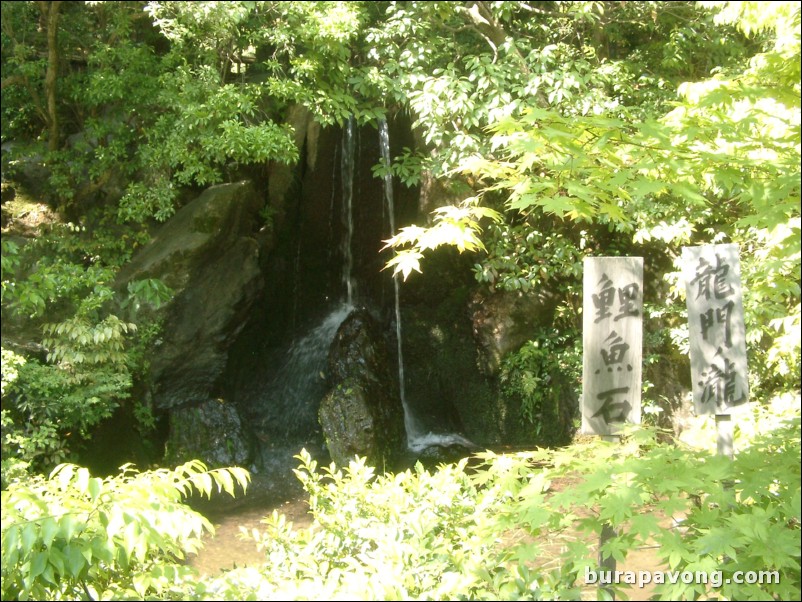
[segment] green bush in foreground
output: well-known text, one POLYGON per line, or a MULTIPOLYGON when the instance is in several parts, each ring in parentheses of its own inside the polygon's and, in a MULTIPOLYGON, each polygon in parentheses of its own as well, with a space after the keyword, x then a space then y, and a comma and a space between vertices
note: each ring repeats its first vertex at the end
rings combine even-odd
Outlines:
MULTIPOLYGON (((655 596, 660 599, 799 600, 800 588, 800 418, 797 399, 782 416, 756 408, 757 421, 735 441, 741 446, 734 460, 690 448, 652 427, 633 430, 617 445, 594 440, 561 449, 502 455, 489 453, 429 472, 418 466, 402 473, 378 475, 359 458, 344 469, 320 468, 305 451, 297 473, 308 493, 313 522, 309 528, 294 529, 277 512, 265 520, 266 530, 251 532, 265 553, 264 565, 235 569, 215 578, 200 578, 179 562, 187 552, 195 551, 209 522, 180 502, 194 488, 207 495, 215 488, 233 493, 235 482, 245 487, 248 475, 241 468, 208 472, 196 461, 175 469, 140 473, 129 471, 110 479, 91 478, 87 470, 64 464, 47 479, 16 483, 2 493, 3 599, 247 599, 251 600, 518 599, 573 599, 609 593, 583 585, 586 568, 596 570, 598 538, 605 524, 617 532, 602 548, 603 556, 616 558, 621 569, 642 569, 625 563, 629 553, 645 546, 654 547, 665 571, 721 571, 722 585, 676 582, 656 586, 655 596), (770 572, 776 579, 766 584, 735 583, 736 571, 770 572)), ((627 595, 624 583, 613 587, 619 600, 627 595)))
MULTIPOLYGON (((722 588, 702 583, 668 583, 655 588, 659 599, 797 599, 800 592, 800 421, 797 409, 789 421, 763 420, 763 432, 733 460, 664 441, 666 434, 650 427, 633 431, 620 446, 598 441, 563 448, 510 455, 482 454, 484 464, 474 471, 465 461, 428 473, 421 468, 394 475, 377 476, 359 459, 342 472, 332 467, 320 471, 308 455, 302 452, 299 476, 310 495, 310 508, 315 520, 309 529, 293 530, 278 513, 266 520, 267 532, 253 534, 266 552, 266 566, 234 570, 209 584, 206 593, 225 599, 279 600, 294 599, 579 599, 586 569, 597 569, 597 546, 602 527, 609 523, 618 533, 604 545, 603 555, 624 563, 629 553, 643 546, 656 546, 664 571, 722 571, 722 588), (775 571, 779 581, 760 585, 733 582, 736 571, 775 571)), ((626 594, 624 583, 614 588, 619 599, 626 594)))
POLYGON ((127 466, 119 476, 104 479, 91 477, 87 469, 68 464, 59 465, 48 478, 35 478, 11 484, 2 494, 2 599, 7 600, 60 600, 137 599, 181 596, 184 581, 194 573, 177 563, 187 554, 199 548, 202 534, 213 529, 209 521, 181 501, 194 490, 209 496, 214 488, 234 495, 235 483, 245 488, 250 477, 243 469, 235 468, 207 471, 202 462, 192 461, 172 470, 162 469, 139 473, 127 466))
MULTIPOLYGON (((513 550, 518 562, 557 567, 539 575, 549 599, 577 599, 586 569, 597 570, 596 547, 604 524, 612 526, 617 533, 603 545, 602 555, 617 559, 620 568, 638 571, 641 567, 624 564, 628 554, 639 548, 653 547, 664 571, 721 573, 722 587, 701 583, 666 583, 655 587, 656 597, 663 600, 725 599, 742 600, 796 599, 800 592, 800 422, 798 409, 794 417, 757 437, 733 459, 660 441, 660 432, 654 429, 637 429, 620 445, 595 441, 555 452, 545 451, 489 462, 490 470, 482 478, 494 483, 505 478, 512 496, 495 523, 501 529, 522 529, 529 538, 513 550), (735 582, 738 572, 772 573, 774 583, 754 584, 735 582), (532 470, 531 462, 545 463, 543 470, 532 470)), ((616 587, 618 598, 626 595, 626 584, 616 587)))

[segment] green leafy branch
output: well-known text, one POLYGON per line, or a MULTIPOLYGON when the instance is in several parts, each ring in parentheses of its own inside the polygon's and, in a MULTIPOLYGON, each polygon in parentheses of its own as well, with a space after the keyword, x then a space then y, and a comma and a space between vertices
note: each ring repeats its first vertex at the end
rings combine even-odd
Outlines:
POLYGON ((479 236, 482 230, 480 223, 481 218, 488 218, 497 222, 502 219, 500 214, 492 209, 476 205, 474 199, 468 199, 459 206, 445 206, 434 210, 434 225, 428 228, 410 226, 400 229, 398 233, 386 242, 385 248, 409 246, 413 248, 400 251, 386 263, 386 268, 393 267, 394 275, 401 273, 405 280, 413 270, 420 272, 420 261, 424 251, 436 248, 444 244, 450 244, 456 246, 460 252, 484 249, 484 245, 479 236))
POLYGON ((181 502, 193 489, 209 497, 214 489, 234 495, 236 487, 247 488, 249 476, 241 467, 208 471, 202 463, 194 461, 171 470, 162 469, 140 473, 127 464, 120 475, 103 479, 91 476, 88 469, 69 464, 60 465, 47 477, 12 484, 2 492, 3 525, 2 530, 3 599, 99 599, 161 595, 192 578, 191 570, 177 564, 186 554, 198 550, 202 533, 214 531, 209 521, 181 502))

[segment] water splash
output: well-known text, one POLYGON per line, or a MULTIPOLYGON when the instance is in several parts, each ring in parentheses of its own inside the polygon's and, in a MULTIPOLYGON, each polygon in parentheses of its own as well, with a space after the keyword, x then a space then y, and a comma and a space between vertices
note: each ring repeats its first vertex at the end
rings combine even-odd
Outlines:
POLYGON ((430 432, 420 435, 414 438, 409 438, 408 447, 410 451, 418 453, 428 448, 437 446, 442 447, 448 447, 453 445, 457 445, 469 449, 473 449, 477 447, 474 443, 465 437, 456 433, 439 433, 430 432))
POLYGON ((317 324, 302 336, 294 341, 288 350, 275 378, 268 385, 263 393, 263 399, 267 400, 270 406, 283 408, 278 413, 286 429, 286 437, 296 437, 306 435, 317 423, 317 411, 319 401, 326 392, 325 374, 329 349, 339 327, 353 309, 350 304, 344 303, 338 305, 317 324))

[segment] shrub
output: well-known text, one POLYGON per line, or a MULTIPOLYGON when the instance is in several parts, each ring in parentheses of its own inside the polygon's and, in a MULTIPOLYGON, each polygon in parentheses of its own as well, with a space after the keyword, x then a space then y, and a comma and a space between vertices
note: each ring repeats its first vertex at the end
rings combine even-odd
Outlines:
POLYGON ((202 463, 193 461, 171 470, 163 469, 139 473, 132 466, 124 466, 121 475, 104 479, 92 477, 87 469, 69 464, 61 464, 46 478, 36 477, 14 483, 2 492, 2 599, 10 600, 143 599, 147 597, 183 597, 182 589, 190 588, 185 582, 194 576, 190 569, 179 565, 186 553, 197 551, 203 531, 214 531, 210 522, 181 501, 194 490, 208 496, 216 489, 234 495, 235 483, 245 489, 250 477, 240 467, 208 471, 202 463))
MULTIPOLYGON (((595 440, 559 450, 542 450, 511 455, 479 454, 484 464, 476 470, 465 460, 430 473, 419 467, 399 474, 378 476, 360 459, 341 472, 332 467, 319 471, 306 452, 300 455, 301 467, 297 472, 309 494, 313 526, 296 531, 276 512, 266 522, 266 532, 251 532, 265 551, 267 563, 261 568, 237 569, 209 583, 204 594, 227 599, 580 599, 585 569, 597 569, 598 540, 605 525, 616 531, 602 546, 602 556, 621 562, 636 549, 656 546, 664 571, 721 571, 722 585, 676 582, 656 586, 660 599, 796 599, 800 592, 800 442, 800 421, 797 409, 792 418, 753 440, 733 461, 669 441, 668 433, 649 427, 633 430, 620 445, 595 440), (759 585, 735 582, 736 571, 775 571, 779 581, 759 585), (674 517, 679 527, 667 529, 674 517)), ((624 595, 625 582, 598 593, 624 595)))
MULTIPOLYGON (((176 562, 198 546, 200 534, 211 525, 180 502, 193 486, 208 495, 214 487, 233 493, 235 481, 245 486, 248 477, 240 468, 207 472, 200 463, 140 474, 131 471, 107 480, 92 478, 85 469, 63 464, 49 478, 18 483, 3 492, 3 598, 16 599, 138 598, 287 600, 292 599, 577 599, 588 594, 582 580, 586 569, 596 569, 599 536, 606 526, 615 530, 601 548, 601 555, 623 563, 636 548, 654 547, 665 571, 721 571, 722 584, 667 582, 654 590, 660 599, 798 599, 800 592, 800 417, 797 403, 782 422, 774 415, 756 425, 755 434, 733 460, 670 441, 666 433, 652 427, 631 429, 618 445, 595 440, 561 449, 502 455, 486 452, 475 458, 427 472, 420 465, 403 473, 378 475, 361 459, 355 459, 347 469, 321 468, 303 451, 297 473, 308 493, 313 525, 296 530, 277 512, 267 519, 264 532, 251 532, 265 553, 264 566, 236 569, 216 578, 199 579, 176 562), (769 571, 779 579, 761 585, 736 582, 737 571, 769 571)), ((601 597, 626 595, 623 583, 597 592, 601 597)))

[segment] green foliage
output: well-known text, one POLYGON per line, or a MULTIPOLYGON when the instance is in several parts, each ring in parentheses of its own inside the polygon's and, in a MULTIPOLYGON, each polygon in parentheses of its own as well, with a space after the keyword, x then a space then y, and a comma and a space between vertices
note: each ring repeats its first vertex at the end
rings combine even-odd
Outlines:
POLYGON ((126 333, 136 331, 136 324, 122 322, 117 316, 109 315, 97 324, 92 324, 85 317, 77 316, 57 324, 48 324, 44 326, 45 337, 42 342, 49 351, 47 359, 51 362, 64 364, 73 367, 83 364, 99 364, 103 363, 122 364, 125 359, 123 352, 123 338, 126 333))
POLYGON ((717 64, 730 64, 744 47, 732 30, 715 25, 709 15, 691 3, 668 5, 661 3, 556 3, 538 8, 523 2, 430 5, 422 1, 390 5, 385 19, 365 36, 372 45, 367 57, 376 62, 387 81, 383 86, 394 101, 409 107, 427 150, 422 166, 438 175, 457 167, 474 153, 487 157, 494 153, 481 129, 517 114, 535 99, 539 107, 551 106, 568 116, 610 114, 625 116, 631 111, 635 120, 668 103, 668 93, 682 75, 705 73, 714 65, 698 65, 699 48, 717 64))
POLYGON ((2 239, 2 257, 1 261, 2 271, 0 278, 2 282, 2 299, 5 300, 5 296, 6 288, 13 286, 9 276, 16 271, 19 265, 19 245, 10 240, 2 239))
POLYGON ((120 475, 103 479, 91 476, 87 469, 69 464, 61 464, 46 478, 37 477, 10 485, 2 494, 2 599, 37 600, 123 599, 180 598, 182 588, 189 588, 196 579, 192 571, 179 562, 199 548, 202 533, 214 531, 209 521, 181 502, 194 491, 209 497, 214 490, 234 496, 236 487, 247 488, 249 476, 241 467, 208 471, 202 463, 194 461, 171 470, 163 469, 141 473, 126 465, 120 475))
POLYGON ((178 187, 189 185, 205 186, 222 182, 235 165, 266 162, 272 159, 290 163, 298 158, 291 129, 273 122, 260 106, 261 87, 253 84, 225 83, 211 66, 202 66, 194 69, 181 67, 163 76, 160 94, 162 114, 149 132, 148 142, 140 149, 141 157, 150 179, 148 183, 137 182, 132 184, 120 202, 120 217, 124 220, 139 221, 151 216, 163 222, 173 213, 175 192, 178 187))
POLYGON ((551 383, 552 379, 557 375, 574 385, 577 392, 581 392, 582 354, 581 345, 581 334, 569 328, 561 331, 553 330, 525 343, 518 351, 509 354, 503 359, 499 376, 502 394, 521 402, 521 419, 532 425, 537 436, 543 427, 544 406, 554 393, 551 383))
MULTIPOLYGON (((62 207, 82 206, 108 184, 121 176, 131 176, 138 167, 134 150, 140 140, 141 128, 149 123, 155 107, 153 102, 158 86, 159 61, 152 47, 155 37, 150 24, 141 19, 142 4, 136 1, 120 5, 98 2, 61 5, 58 10, 56 105, 60 126, 58 150, 49 153, 45 159, 50 168, 50 192, 56 204, 62 207)), ((9 121, 3 120, 3 140, 16 142, 12 155, 21 158, 40 152, 37 148, 26 149, 23 140, 36 138, 47 128, 49 120, 47 102, 44 92, 47 50, 47 27, 29 8, 36 5, 5 3, 3 7, 3 62, 4 82, 11 82, 9 98, 3 98, 4 116, 22 108, 22 112, 9 121)))
MULTIPOLYGON (((144 235, 85 215, 94 204, 118 221, 164 220, 172 214, 183 190, 240 177, 242 166, 297 159, 294 133, 282 123, 290 106, 302 105, 322 124, 342 123, 353 114, 361 124, 406 111, 414 122, 416 145, 394 159, 391 172, 407 184, 459 172, 473 188, 465 204, 437 209, 430 226, 404 229, 389 243, 401 252, 389 264, 407 278, 429 250, 447 243, 477 253, 476 279, 491 288, 530 294, 548 290, 557 296, 556 335, 537 339, 506 359, 503 372, 507 394, 521 396, 527 416, 537 417, 550 370, 577 370, 576 336, 581 260, 586 255, 644 252, 646 259, 677 259, 680 245, 727 241, 740 244, 753 392, 798 391, 800 379, 800 32, 798 3, 714 2, 401 3, 323 2, 63 2, 59 19, 58 150, 46 154, 53 204, 70 210, 81 225, 56 229, 23 246, 2 240, 2 309, 44 328, 49 365, 3 350, 3 481, 23 479, 25 466, 41 469, 66 457, 73 442, 128 395, 131 375, 142 369, 157 325, 131 325, 114 315, 113 278, 144 235)), ((276 517, 260 540, 273 563, 270 568, 233 572, 212 584, 186 582, 173 564, 157 565, 160 553, 175 556, 199 534, 180 519, 165 525, 171 544, 133 509, 114 514, 116 493, 143 506, 161 481, 133 475, 102 481, 65 467, 49 481, 20 482, 3 494, 3 597, 290 597, 577 598, 577 578, 592 561, 591 544, 606 523, 619 529, 604 551, 618 559, 637 546, 659 543, 667 569, 779 570, 783 581, 761 591, 731 583, 717 592, 664 588, 664 597, 797 598, 799 590, 799 508, 799 419, 760 438, 732 462, 667 444, 648 428, 620 447, 593 444, 517 456, 487 456, 484 470, 466 475, 465 466, 376 477, 364 463, 320 474, 307 456, 301 471, 317 522, 311 530, 291 531, 276 517), (566 543, 563 557, 530 538, 566 543), (677 530, 657 522, 675 514, 684 519, 677 530)), ((51 136, 45 84, 48 31, 34 2, 2 3, 2 143, 14 141, 4 173, 14 173, 41 150, 16 141, 51 136)), ((662 323, 655 344, 683 348, 679 311, 662 307, 683 302, 677 266, 665 276, 669 294, 654 300, 662 323)), ((127 307, 165 304, 171 293, 156 281, 144 280, 130 284, 127 307)))
MULTIPOLYGON (((551 574, 556 591, 567 597, 587 566, 595 567, 585 543, 576 545, 574 528, 597 538, 606 523, 618 530, 614 538, 608 540, 602 553, 624 563, 628 552, 654 543, 666 570, 722 572, 724 583, 715 593, 706 584, 667 584, 657 588, 660 599, 695 599, 717 594, 727 599, 766 599, 766 595, 780 599, 796 595, 800 588, 799 555, 799 419, 797 407, 795 418, 773 431, 765 432, 737 455, 735 461, 657 442, 656 431, 644 430, 633 434, 623 447, 598 442, 573 446, 566 451, 537 453, 533 459, 549 463, 538 479, 522 480, 504 519, 511 526, 524 524, 531 535, 568 543, 559 570, 551 574), (736 571, 776 571, 779 577, 773 584, 738 584, 733 577, 736 571), (551 492, 543 484, 566 479, 572 484, 551 492), (777 542, 770 553, 766 550, 768 542, 777 542), (665 528, 674 518, 675 528, 665 528)), ((520 546, 519 554, 533 554, 530 546, 520 546)), ((513 464, 515 470, 522 470, 520 460, 513 464)))
POLYGON ((146 279, 128 282, 128 288, 129 298, 122 303, 123 307, 133 306, 134 312, 143 305, 147 305, 155 309, 159 308, 164 304, 171 300, 173 296, 173 291, 158 279, 146 279))
MULTIPOLYGON (((298 157, 290 128, 280 124, 281 111, 303 90, 308 99, 320 98, 299 81, 294 93, 278 95, 279 82, 247 82, 244 77, 253 64, 256 47, 270 42, 273 35, 283 39, 281 46, 292 55, 297 52, 288 41, 288 32, 306 31, 310 39, 340 40, 339 30, 352 20, 333 17, 354 13, 333 3, 326 11, 300 3, 285 4, 236 2, 215 5, 208 3, 114 3, 95 2, 66 5, 60 11, 57 59, 60 63, 56 112, 71 118, 61 120, 61 145, 45 158, 51 168, 49 191, 57 206, 82 210, 99 197, 114 208, 121 221, 165 220, 174 212, 177 195, 182 187, 210 185, 235 177, 240 166, 273 160, 291 162, 298 157), (314 16, 318 26, 294 30, 308 16, 314 16), (284 23, 282 13, 292 14, 294 23, 284 23)), ((38 19, 27 4, 3 4, 3 65, 4 77, 3 114, 14 118, 3 122, 3 142, 31 132, 45 131, 50 123, 43 98, 45 63, 38 57, 47 56, 46 28, 38 27, 38 19)), ((340 41, 330 48, 325 41, 320 48, 319 74, 327 73, 327 58, 343 54, 340 41)), ((13 166, 38 150, 15 145, 13 166)), ((279 64, 279 79, 286 79, 279 64)))
POLYGON ((100 315, 115 295, 112 286, 117 269, 129 260, 135 248, 148 238, 137 228, 110 227, 105 216, 87 216, 83 223, 59 223, 41 227, 36 237, 29 240, 21 247, 12 243, 3 245, 3 303, 6 308, 21 317, 37 320, 47 313, 51 316, 72 309, 82 316, 95 318, 100 315))
MULTIPOLYGON (((800 477, 798 469, 800 425, 798 400, 784 416, 769 414, 757 425, 759 433, 739 440, 742 448, 734 461, 674 443, 666 433, 654 428, 633 429, 619 445, 596 440, 563 448, 506 455, 479 453, 483 465, 469 469, 466 460, 428 472, 419 467, 399 474, 378 476, 358 458, 344 471, 321 469, 302 451, 298 473, 309 495, 313 526, 296 530, 277 512, 265 520, 266 532, 250 532, 265 551, 265 566, 230 571, 191 596, 233 599, 574 599, 595 595, 584 582, 585 569, 597 570, 597 542, 605 524, 616 530, 601 552, 625 564, 628 555, 643 548, 655 550, 660 571, 706 571, 712 576, 708 584, 678 582, 655 586, 658 599, 794 599, 800 592, 800 477), (776 579, 760 585, 736 582, 737 571, 766 571, 776 579), (713 571, 721 571, 721 587, 711 586, 713 571)), ((618 596, 626 595, 625 584, 614 587, 618 596)))
MULTIPOLYGON (((618 8, 597 3, 563 3, 554 10, 538 10, 518 3, 482 5, 485 28, 493 26, 496 35, 507 35, 507 44, 493 48, 493 55, 460 39, 445 70, 435 68, 432 77, 416 72, 408 80, 410 102, 439 160, 429 167, 437 173, 453 169, 469 175, 482 188, 483 203, 498 208, 500 196, 506 213, 535 222, 527 225, 543 233, 544 216, 556 216, 551 225, 555 237, 580 238, 563 219, 606 225, 615 230, 632 231, 630 212, 642 205, 646 219, 667 222, 666 211, 691 190, 682 178, 676 184, 663 182, 667 171, 654 163, 663 143, 667 155, 673 149, 655 121, 668 110, 671 89, 681 81, 674 69, 666 64, 662 52, 673 52, 676 68, 686 70, 700 43, 723 50, 735 32, 714 26, 710 15, 684 3, 674 12, 659 4, 628 3, 618 8), (430 112, 439 110, 438 98, 445 102, 440 120, 430 112), (469 110, 460 105, 461 95, 471 99, 469 110), (421 103, 418 107, 414 94, 423 86, 421 103), (655 35, 661 36, 663 46, 652 44, 655 35), (664 137, 656 143, 651 137, 657 131, 664 137), (656 202, 658 193, 666 197, 664 202, 656 202), (594 33, 603 22, 604 34, 594 33), (663 78, 644 74, 657 71, 663 78), (583 42, 582 32, 593 35, 583 42)), ((393 241, 398 249, 408 246, 406 275, 414 268, 421 246, 405 237, 393 241)), ((464 20, 467 14, 454 6, 436 12, 439 19, 464 20)), ((531 249, 526 246, 504 256, 531 262, 531 249)), ((424 36, 424 44, 436 49, 419 52, 424 63, 440 49, 424 36)), ((732 58, 712 51, 722 64, 738 64, 732 58)), ((591 249, 595 246, 594 233, 585 231, 583 236, 591 249)), ((461 228, 472 229, 476 220, 465 215, 461 228)), ((426 25, 415 23, 408 27, 436 27, 436 19, 426 25)), ((474 14, 475 34, 484 32, 474 14)), ((447 237, 439 237, 438 244, 449 244, 447 237)), ((729 47, 744 50, 741 41, 729 47)), ((486 271, 497 269, 490 261, 486 271)))
MULTIPOLYGON (((625 564, 630 553, 642 548, 654 549, 663 571, 720 571, 721 586, 668 581, 655 589, 660 599, 695 599, 719 596, 729 599, 795 599, 800 593, 800 421, 798 396, 785 415, 762 414, 751 436, 741 432, 735 461, 673 443, 667 434, 653 428, 632 429, 618 445, 595 440, 559 449, 503 455, 480 453, 481 465, 464 460, 429 473, 420 466, 402 473, 380 475, 358 458, 344 472, 333 466, 322 469, 303 451, 297 473, 307 491, 314 522, 310 528, 295 529, 277 512, 265 521, 265 532, 250 532, 265 552, 264 566, 233 570, 216 578, 198 579, 176 563, 195 548, 208 522, 179 502, 194 488, 208 496, 213 489, 233 493, 235 483, 245 487, 248 475, 239 468, 207 472, 200 463, 139 474, 127 467, 119 477, 93 479, 85 469, 63 464, 50 476, 14 484, 3 492, 3 597, 13 599, 143 598, 178 599, 577 599, 590 593, 583 583, 585 569, 597 569, 596 543, 605 524, 616 530, 601 552, 625 564), (736 580, 739 571, 763 571, 774 579, 758 586, 736 580)), ((614 588, 619 596, 627 593, 623 584, 614 588)))
POLYGON ((486 254, 474 268, 476 280, 498 290, 527 292, 547 289, 553 294, 561 293, 567 300, 576 295, 575 303, 581 293, 575 283, 581 277, 588 235, 586 231, 571 231, 548 219, 541 219, 512 224, 497 222, 490 225, 484 238, 486 254))
MULTIPOLYGON (((26 358, 3 349, 3 371, 14 369, 3 383, 3 416, 2 441, 4 482, 18 475, 23 466, 35 471, 47 471, 76 452, 93 427, 110 416, 119 405, 130 397, 133 374, 141 371, 147 354, 132 354, 132 340, 143 344, 152 337, 151 327, 138 337, 136 324, 124 321, 111 312, 116 296, 112 285, 118 266, 131 256, 131 244, 140 240, 136 233, 126 229, 118 238, 101 228, 88 237, 85 227, 56 224, 22 247, 4 244, 3 309, 14 322, 22 320, 41 328, 40 347, 47 352, 45 362, 33 357, 26 358)), ((172 294, 161 282, 150 279, 132 282, 123 306, 147 304, 157 308, 172 294)), ((152 424, 153 417, 138 403, 140 417, 152 424)))
MULTIPOLYGON (((477 233, 470 248, 489 251, 476 268, 477 278, 494 286, 523 290, 576 272, 583 254, 610 254, 615 240, 626 240, 630 246, 649 244, 652 251, 676 260, 675 272, 661 273, 674 287, 668 300, 682 304, 684 293, 678 285, 680 246, 731 241, 740 245, 746 286, 745 311, 757 390, 777 391, 798 389, 800 378, 800 226, 800 163, 799 6, 795 3, 710 3, 714 12, 688 12, 677 20, 661 13, 664 7, 630 4, 632 11, 653 10, 652 22, 671 31, 673 59, 665 56, 659 60, 660 73, 678 69, 670 81, 630 81, 620 76, 640 61, 658 68, 656 49, 634 34, 627 61, 609 62, 601 60, 600 48, 574 48, 562 41, 543 48, 537 59, 523 55, 531 73, 542 73, 537 89, 510 102, 515 106, 508 113, 476 121, 490 136, 486 144, 461 144, 449 136, 454 156, 442 164, 455 166, 481 190, 471 200, 504 212, 506 226, 479 237, 478 216, 464 212, 449 229, 417 227, 390 240, 399 254, 389 262, 406 277, 419 267, 425 250, 441 244, 464 245, 464 232, 477 233), (691 39, 719 49, 714 55, 721 63, 689 74, 679 67, 691 48, 691 39), (539 71, 555 54, 567 66, 551 81, 549 69, 539 71), (711 28, 731 24, 753 39, 741 39, 734 28, 723 27, 718 43, 709 38, 711 28), (740 51, 727 54, 719 42, 729 38, 740 51), (667 90, 675 86, 678 98, 671 107, 667 90)), ((604 21, 616 27, 623 26, 623 14, 604 14, 602 4, 587 3, 588 11, 570 11, 573 24, 604 21)), ((444 98, 460 98, 462 80, 451 76, 441 85, 444 98)), ((429 142, 440 144, 436 134, 429 142)))
POLYGON ((487 517, 493 515, 491 501, 497 496, 480 493, 464 471, 465 461, 430 474, 421 468, 394 475, 376 476, 373 469, 360 460, 354 460, 344 472, 331 467, 320 471, 308 455, 302 451, 300 469, 296 471, 310 496, 310 510, 315 518, 314 527, 294 531, 278 513, 266 520, 266 533, 252 533, 265 551, 267 564, 260 570, 235 570, 211 584, 210 591, 223 598, 270 599, 400 599, 507 598, 498 585, 510 580, 504 566, 496 564, 493 538, 487 535, 487 517))
POLYGON ((429 228, 410 226, 403 228, 387 242, 387 247, 413 245, 413 250, 401 250, 388 262, 386 267, 393 267, 395 274, 401 273, 406 280, 412 270, 420 271, 419 260, 423 257, 422 252, 446 244, 453 244, 460 251, 476 251, 485 247, 479 237, 481 230, 479 220, 486 217, 498 222, 501 218, 497 212, 486 207, 476 206, 470 198, 459 207, 448 205, 435 210, 434 225, 429 228))
POLYGON ((74 443, 87 436, 91 428, 112 414, 118 403, 129 395, 131 377, 125 365, 109 363, 87 368, 76 367, 67 369, 24 358, 4 350, 3 368, 9 364, 16 365, 16 377, 3 391, 3 422, 2 441, 3 461, 14 464, 22 462, 37 470, 47 469, 66 459, 74 443))

